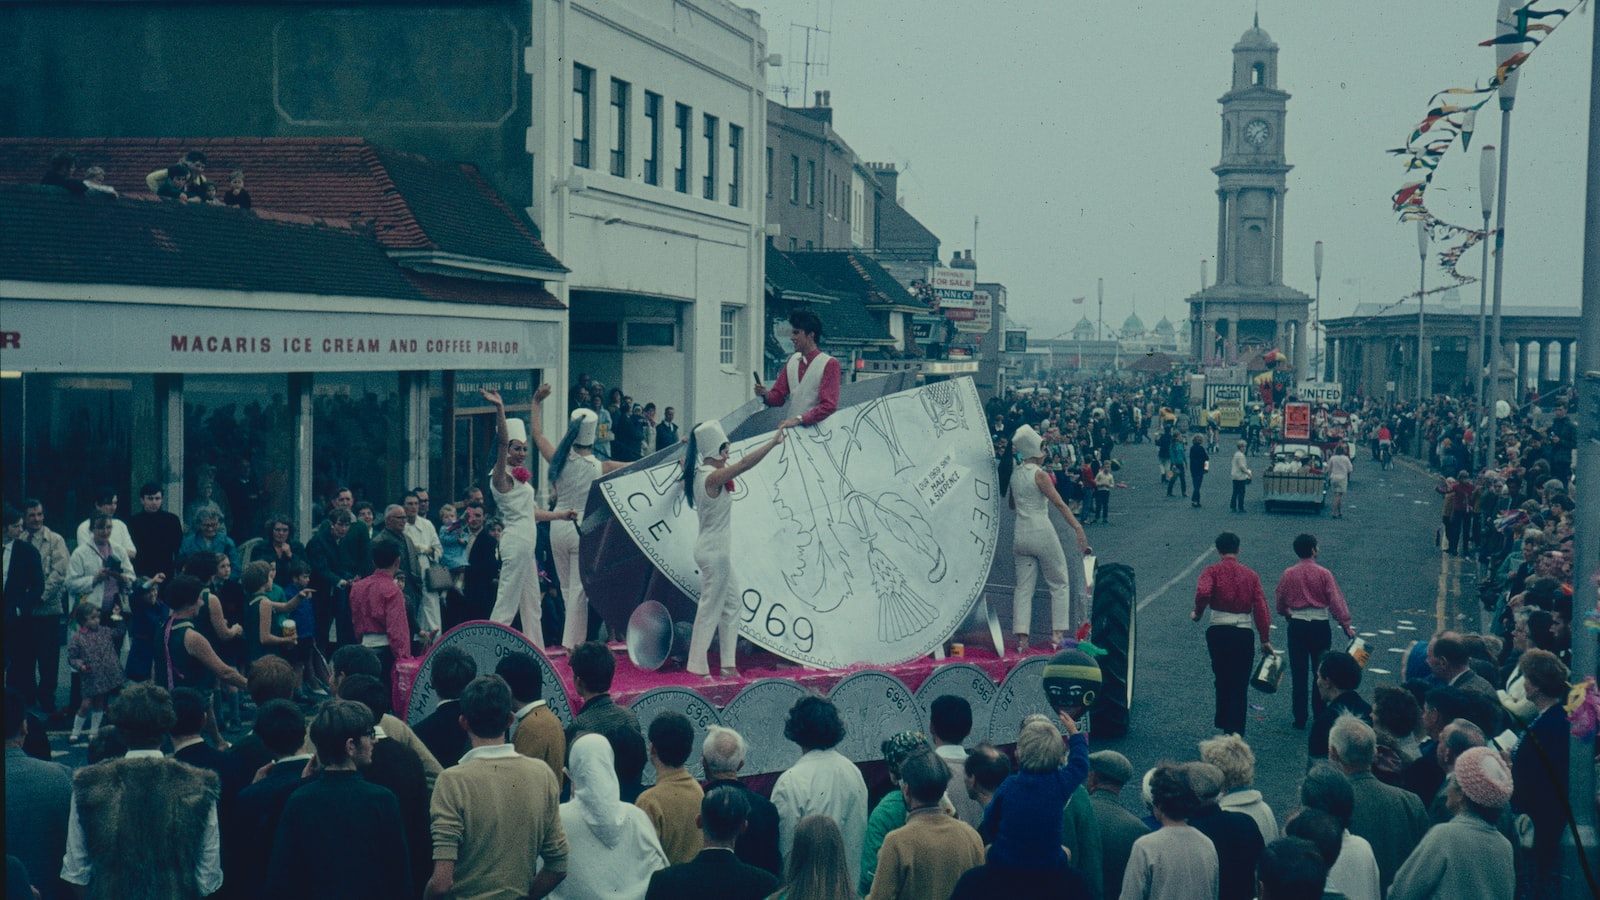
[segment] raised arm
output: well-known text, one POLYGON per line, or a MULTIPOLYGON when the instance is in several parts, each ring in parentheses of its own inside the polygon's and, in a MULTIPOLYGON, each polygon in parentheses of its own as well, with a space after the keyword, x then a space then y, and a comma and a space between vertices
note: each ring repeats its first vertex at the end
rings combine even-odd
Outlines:
POLYGON ((725 488, 728 483, 749 470, 757 464, 774 448, 784 441, 785 426, 780 426, 770 440, 738 460, 715 470, 707 477, 706 484, 708 492, 714 484, 718 491, 725 488))
MULTIPOLYGON (((543 433, 542 424, 542 401, 552 394, 553 388, 551 384, 547 382, 540 385, 534 394, 533 405, 529 421, 531 435, 541 457, 548 463, 552 461, 555 454, 556 448, 543 433)), ((504 421, 503 406, 500 406, 501 421, 504 421)))
POLYGON ((496 461, 491 472, 491 486, 502 494, 512 490, 514 482, 506 467, 509 440, 504 403, 498 391, 480 390, 481 395, 496 407, 497 423, 497 450, 496 461))

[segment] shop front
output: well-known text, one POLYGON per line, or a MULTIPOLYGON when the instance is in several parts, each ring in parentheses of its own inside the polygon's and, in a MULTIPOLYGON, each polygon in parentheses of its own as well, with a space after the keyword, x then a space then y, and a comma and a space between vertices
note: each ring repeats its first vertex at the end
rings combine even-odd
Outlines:
POLYGON ((112 289, 117 299, 87 299, 97 293, 54 286, 65 299, 8 299, 0 308, 0 424, 4 446, 3 493, 10 502, 33 496, 44 501, 51 526, 68 533, 85 517, 97 488, 113 487, 122 498, 121 515, 136 511, 138 486, 152 481, 165 486, 168 509, 186 516, 214 503, 239 541, 258 535, 265 516, 286 513, 307 535, 333 488, 344 485, 381 508, 420 484, 432 490, 435 507, 485 483, 494 452, 494 417, 479 390, 501 390, 512 413, 527 416, 534 388, 544 380, 560 380, 564 325, 560 311, 373 298, 284 296, 181 289, 145 302, 126 302, 129 295, 158 295, 148 288, 112 289))

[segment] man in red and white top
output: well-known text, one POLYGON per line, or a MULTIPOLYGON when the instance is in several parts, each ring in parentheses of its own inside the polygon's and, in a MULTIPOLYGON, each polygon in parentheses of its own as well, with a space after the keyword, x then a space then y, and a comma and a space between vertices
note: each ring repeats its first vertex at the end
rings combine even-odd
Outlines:
POLYGON ((798 310, 789 317, 793 345, 796 352, 792 354, 770 388, 757 381, 753 390, 770 407, 783 406, 787 400, 794 414, 784 421, 784 426, 813 426, 837 410, 841 380, 841 367, 836 359, 820 351, 818 344, 822 331, 821 319, 811 310, 798 310))
POLYGON ((1243 736, 1247 714, 1247 694, 1253 659, 1250 632, 1253 623, 1259 635, 1264 654, 1274 653, 1270 640, 1271 621, 1259 575, 1237 561, 1241 541, 1235 533, 1223 532, 1216 537, 1215 545, 1221 560, 1203 570, 1198 580, 1191 620, 1198 621, 1209 606, 1210 614, 1206 638, 1215 680, 1216 702, 1215 726, 1222 731, 1243 736))
POLYGON ((396 542, 374 542, 371 552, 375 572, 351 585, 349 600, 353 628, 361 643, 376 654, 382 666, 385 685, 391 687, 395 661, 411 658, 410 634, 403 591, 394 578, 400 565, 400 551, 396 542))
POLYGON ((1331 646, 1330 617, 1340 625, 1348 638, 1355 635, 1346 601, 1332 573, 1315 561, 1319 551, 1317 537, 1304 532, 1295 538, 1293 546, 1299 561, 1283 572, 1276 589, 1276 612, 1288 619, 1288 649, 1293 687, 1293 726, 1304 729, 1307 721, 1307 692, 1311 694, 1311 714, 1320 714, 1327 703, 1313 685, 1317 662, 1331 646))

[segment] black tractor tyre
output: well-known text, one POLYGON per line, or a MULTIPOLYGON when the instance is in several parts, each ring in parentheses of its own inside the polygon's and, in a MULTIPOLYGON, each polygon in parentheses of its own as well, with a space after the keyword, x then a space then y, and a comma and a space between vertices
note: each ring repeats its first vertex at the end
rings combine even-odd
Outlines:
POLYGON ((1135 575, 1131 567, 1123 564, 1102 564, 1097 567, 1091 614, 1091 642, 1106 651, 1106 655, 1098 658, 1102 673, 1102 687, 1092 711, 1092 727, 1095 735, 1114 738, 1126 735, 1133 703, 1137 600, 1135 575))

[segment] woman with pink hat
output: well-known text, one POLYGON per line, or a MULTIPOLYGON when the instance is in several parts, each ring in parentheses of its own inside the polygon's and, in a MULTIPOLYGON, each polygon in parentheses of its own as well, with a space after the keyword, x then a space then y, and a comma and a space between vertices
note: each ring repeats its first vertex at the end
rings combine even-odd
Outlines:
POLYGON ((1441 900, 1470 897, 1482 900, 1512 900, 1515 892, 1515 867, 1511 843, 1494 827, 1503 809, 1510 801, 1513 790, 1512 774, 1496 751, 1483 746, 1467 750, 1456 760, 1446 799, 1454 818, 1429 830, 1398 871, 1387 896, 1389 900, 1441 900))

